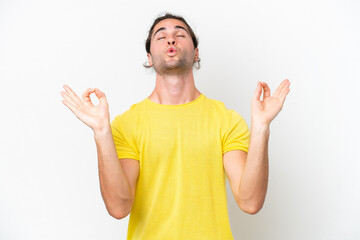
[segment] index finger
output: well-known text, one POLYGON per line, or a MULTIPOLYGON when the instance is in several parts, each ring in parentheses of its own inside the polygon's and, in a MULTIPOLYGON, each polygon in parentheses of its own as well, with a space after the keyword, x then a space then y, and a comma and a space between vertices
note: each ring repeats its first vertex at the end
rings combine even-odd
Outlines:
POLYGON ((83 92, 82 97, 84 102, 88 102, 92 103, 91 102, 90 94, 94 92, 96 90, 93 88, 89 88, 87 89, 86 89, 84 93, 83 92))
POLYGON ((253 98, 253 102, 255 100, 260 100, 261 95, 262 91, 262 86, 260 82, 258 80, 257 85, 253 98))
POLYGON ((266 82, 262 82, 262 85, 264 89, 264 93, 263 97, 266 98, 266 97, 270 97, 270 89, 266 82))

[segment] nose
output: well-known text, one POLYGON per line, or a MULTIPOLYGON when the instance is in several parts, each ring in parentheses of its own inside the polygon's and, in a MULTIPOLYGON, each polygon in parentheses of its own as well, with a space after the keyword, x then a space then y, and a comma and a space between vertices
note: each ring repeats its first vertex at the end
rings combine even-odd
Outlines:
POLYGON ((171 45, 175 45, 176 43, 174 39, 175 38, 170 37, 168 40, 168 44, 171 45))

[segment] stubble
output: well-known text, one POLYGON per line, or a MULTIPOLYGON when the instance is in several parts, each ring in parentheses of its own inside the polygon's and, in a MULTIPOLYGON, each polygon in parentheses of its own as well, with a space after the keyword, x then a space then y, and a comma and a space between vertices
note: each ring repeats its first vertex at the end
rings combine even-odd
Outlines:
POLYGON ((188 73, 191 69, 193 65, 193 63, 189 61, 186 57, 187 52, 184 52, 177 60, 165 61, 167 60, 161 57, 155 57, 154 62, 154 68, 157 73, 164 76, 167 75, 182 75, 188 73))

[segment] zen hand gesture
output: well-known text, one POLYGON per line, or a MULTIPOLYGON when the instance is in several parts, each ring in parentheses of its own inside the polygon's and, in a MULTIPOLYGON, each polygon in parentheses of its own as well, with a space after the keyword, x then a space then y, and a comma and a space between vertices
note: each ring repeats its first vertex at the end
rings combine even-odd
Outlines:
POLYGON ((269 124, 278 114, 281 110, 286 97, 289 92, 290 81, 286 78, 279 86, 274 93, 273 96, 270 96, 270 89, 265 82, 258 82, 258 84, 253 98, 251 104, 252 111, 251 112, 252 121, 257 122, 264 124, 269 124), (264 89, 263 101, 260 101, 260 97, 262 92, 262 89, 264 89))
POLYGON ((61 90, 61 94, 64 99, 62 103, 68 107, 76 116, 79 119, 95 131, 101 130, 108 126, 110 121, 109 112, 109 108, 105 94, 96 88, 90 88, 86 89, 82 96, 83 100, 80 99, 68 85, 64 85, 65 92, 61 90), (90 94, 94 92, 96 96, 99 100, 99 105, 94 106, 91 101, 90 94))

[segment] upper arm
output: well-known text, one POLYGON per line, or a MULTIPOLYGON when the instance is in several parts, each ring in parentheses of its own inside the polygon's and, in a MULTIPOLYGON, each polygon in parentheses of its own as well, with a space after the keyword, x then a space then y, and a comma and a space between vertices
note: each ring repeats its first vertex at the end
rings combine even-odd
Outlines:
POLYGON ((227 152, 223 154, 223 162, 225 171, 234 196, 237 203, 238 203, 240 182, 243 170, 246 162, 247 156, 247 152, 246 152, 242 150, 233 150, 227 152))
POLYGON ((130 189, 131 189, 132 197, 133 201, 134 200, 136 187, 138 177, 140 169, 140 165, 138 160, 127 158, 122 158, 124 159, 119 159, 121 164, 121 166, 128 181, 130 189))

